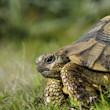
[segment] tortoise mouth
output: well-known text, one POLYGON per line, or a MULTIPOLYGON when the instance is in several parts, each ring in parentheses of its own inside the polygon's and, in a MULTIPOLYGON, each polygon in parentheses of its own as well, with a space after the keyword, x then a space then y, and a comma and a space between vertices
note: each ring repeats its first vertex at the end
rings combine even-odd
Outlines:
POLYGON ((37 71, 42 75, 45 77, 46 77, 50 74, 50 70, 47 68, 42 68, 38 66, 37 67, 37 71))
POLYGON ((41 72, 40 72, 44 77, 48 77, 50 73, 50 70, 45 70, 41 72))
POLYGON ((47 68, 42 68, 38 66, 37 67, 37 71, 43 76, 47 78, 56 78, 60 77, 60 72, 53 71, 47 68))

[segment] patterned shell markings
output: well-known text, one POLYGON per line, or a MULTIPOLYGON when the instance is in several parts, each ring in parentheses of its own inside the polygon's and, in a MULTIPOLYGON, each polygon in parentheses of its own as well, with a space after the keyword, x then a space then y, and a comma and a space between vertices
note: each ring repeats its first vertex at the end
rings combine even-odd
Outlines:
POLYGON ((105 17, 99 21, 84 35, 77 41, 62 48, 70 59, 70 60, 79 65, 83 65, 82 66, 90 68, 94 70, 101 71, 110 72, 110 16, 107 16, 105 17))

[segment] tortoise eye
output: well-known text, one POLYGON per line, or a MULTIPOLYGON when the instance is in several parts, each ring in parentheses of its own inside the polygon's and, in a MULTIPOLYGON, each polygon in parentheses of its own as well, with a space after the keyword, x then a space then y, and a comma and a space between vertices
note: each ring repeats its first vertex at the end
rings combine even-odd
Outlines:
POLYGON ((49 56, 51 57, 47 57, 45 60, 45 63, 50 64, 54 62, 55 61, 55 57, 53 56, 49 56))

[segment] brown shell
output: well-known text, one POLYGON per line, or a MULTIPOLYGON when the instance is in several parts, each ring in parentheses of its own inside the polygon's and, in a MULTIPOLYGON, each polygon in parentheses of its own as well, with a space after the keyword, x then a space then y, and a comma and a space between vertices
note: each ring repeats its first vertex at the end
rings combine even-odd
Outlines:
POLYGON ((105 17, 99 21, 85 34, 77 41, 62 48, 70 59, 70 60, 79 65, 81 65, 85 67, 87 67, 94 70, 101 71, 110 72, 110 16, 107 16, 105 17))

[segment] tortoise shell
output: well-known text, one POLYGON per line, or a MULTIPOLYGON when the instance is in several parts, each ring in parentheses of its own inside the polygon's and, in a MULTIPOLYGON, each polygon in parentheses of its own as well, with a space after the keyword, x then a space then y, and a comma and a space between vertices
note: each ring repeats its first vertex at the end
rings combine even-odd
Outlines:
POLYGON ((99 21, 85 34, 77 41, 62 48, 71 61, 72 61, 77 64, 82 66, 87 67, 91 69, 99 71, 110 72, 110 16, 107 16, 103 18, 99 21))

